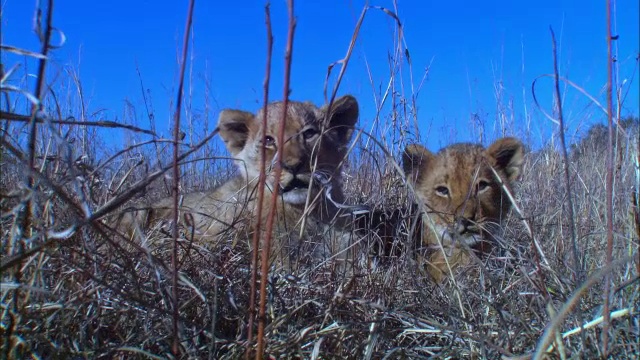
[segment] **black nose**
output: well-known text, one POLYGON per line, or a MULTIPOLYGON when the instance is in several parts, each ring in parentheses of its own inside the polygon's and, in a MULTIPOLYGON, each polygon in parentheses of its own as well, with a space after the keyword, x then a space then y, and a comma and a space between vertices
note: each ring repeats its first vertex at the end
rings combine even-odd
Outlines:
POLYGON ((465 228, 467 228, 474 225, 474 223, 470 220, 466 218, 461 218, 460 221, 461 225, 465 228))
POLYGON ((459 234, 464 234, 468 232, 472 232, 473 233, 477 231, 477 227, 475 222, 466 218, 458 218, 456 222, 456 227, 459 234))

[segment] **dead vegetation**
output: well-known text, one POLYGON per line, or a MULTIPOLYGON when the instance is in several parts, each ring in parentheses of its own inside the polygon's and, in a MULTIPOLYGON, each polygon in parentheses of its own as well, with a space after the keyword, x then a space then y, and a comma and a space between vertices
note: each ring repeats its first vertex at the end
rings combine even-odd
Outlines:
MULTIPOLYGON (((408 219, 404 225, 393 229, 393 241, 402 246, 384 256, 370 252, 366 261, 355 264, 349 277, 326 262, 298 268, 295 272, 258 273, 258 281, 267 281, 265 353, 273 358, 470 358, 591 357, 636 358, 640 352, 638 200, 640 167, 638 119, 631 118, 616 125, 613 207, 614 229, 613 263, 606 265, 606 138, 597 124, 569 150, 569 183, 563 179, 563 156, 554 138, 527 154, 515 206, 506 222, 504 238, 490 255, 459 271, 454 281, 439 285, 432 282, 417 263, 409 212, 388 216, 408 219), (603 292, 609 287, 610 320, 608 353, 602 354, 603 292), (569 221, 574 221, 580 268, 574 263, 569 221), (573 195, 573 219, 568 218, 566 197, 570 188, 573 195)), ((144 197, 153 199, 170 194, 171 140, 141 138, 144 129, 130 124, 116 130, 127 135, 127 147, 100 152, 101 128, 114 125, 78 115, 79 123, 64 123, 54 95, 42 95, 27 88, 10 66, 2 76, 2 126, 0 154, 2 274, 0 346, 3 358, 241 358, 246 352, 251 290, 260 288, 251 286, 251 239, 224 238, 206 247, 184 236, 178 237, 176 263, 172 266, 173 235, 160 225, 149 229, 146 238, 133 242, 112 230, 107 220, 129 203, 144 197), (29 93, 34 112, 19 119, 20 112, 9 99, 29 93), (177 301, 173 300, 173 275, 177 275, 177 301), (177 303, 177 336, 172 330, 177 303), (24 134, 34 135, 34 143, 25 142, 24 134), (171 347, 179 340, 178 352, 171 347)), ((386 93, 376 95, 379 111, 370 132, 360 133, 348 165, 344 188, 349 202, 392 211, 413 199, 397 166, 400 150, 414 140, 415 96, 403 97, 394 81, 386 93)), ((189 133, 181 149, 182 191, 211 188, 228 177, 231 170, 225 153, 212 146, 205 128, 198 134, 189 133)), ((379 234, 353 235, 363 249, 372 248, 379 234)), ((392 66, 402 66, 403 51, 396 51, 392 66)), ((50 84, 53 94, 61 87, 50 84)))

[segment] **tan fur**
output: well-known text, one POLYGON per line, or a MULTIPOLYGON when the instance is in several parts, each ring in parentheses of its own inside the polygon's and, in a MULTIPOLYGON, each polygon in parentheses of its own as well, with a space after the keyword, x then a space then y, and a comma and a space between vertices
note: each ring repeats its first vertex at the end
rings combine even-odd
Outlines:
POLYGON ((406 176, 413 185, 418 198, 425 206, 426 212, 423 216, 422 243, 429 249, 426 261, 427 270, 436 281, 440 281, 449 274, 449 269, 470 263, 469 247, 485 252, 495 237, 500 235, 500 226, 511 207, 511 203, 504 189, 511 189, 512 182, 518 179, 523 161, 523 146, 520 141, 514 138, 503 138, 496 141, 486 149, 479 145, 463 143, 451 145, 434 154, 418 144, 408 145, 403 155, 403 165, 406 176), (498 174, 497 178, 491 168, 498 174))
MULTIPOLYGON (((357 100, 351 96, 345 96, 335 100, 329 114, 327 106, 319 108, 312 104, 292 101, 288 102, 283 145, 277 143, 278 133, 283 115, 284 107, 282 102, 273 102, 256 114, 235 110, 225 110, 220 113, 218 124, 220 135, 238 167, 238 175, 213 191, 188 194, 183 197, 180 209, 181 225, 200 243, 206 244, 230 237, 250 242, 257 215, 257 189, 261 160, 261 146, 265 146, 267 180, 261 220, 263 230, 275 187, 279 185, 279 195, 276 206, 277 216, 274 229, 273 253, 287 265, 290 258, 300 259, 321 254, 334 253, 336 247, 328 241, 340 211, 327 198, 327 192, 335 202, 343 202, 340 167, 347 154, 347 147, 359 114, 357 100), (282 151, 282 174, 279 182, 275 178, 275 165, 277 151, 282 151), (298 237, 304 218, 306 223, 302 236, 298 237), (266 129, 262 129, 262 122, 266 112, 266 129)), ((148 211, 140 212, 135 216, 138 223, 148 224, 155 220, 172 218, 171 197, 151 205, 148 211)), ((134 228, 129 220, 128 228, 134 228)))

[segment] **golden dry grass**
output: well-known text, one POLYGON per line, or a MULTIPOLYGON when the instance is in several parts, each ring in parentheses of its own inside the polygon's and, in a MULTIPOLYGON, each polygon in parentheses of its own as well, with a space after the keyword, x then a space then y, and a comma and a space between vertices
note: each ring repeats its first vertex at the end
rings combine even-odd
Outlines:
MULTIPOLYGON (((515 195, 516 208, 506 221, 504 238, 492 253, 457 273, 456 280, 435 285, 418 266, 409 222, 397 230, 393 240, 404 246, 385 259, 369 251, 376 241, 376 233, 355 236, 368 260, 356 264, 348 276, 321 262, 289 272, 269 273, 265 353, 276 358, 528 358, 536 352, 551 323, 558 322, 548 358, 602 357, 601 326, 604 287, 610 287, 611 325, 609 329, 609 358, 637 358, 640 351, 638 201, 632 194, 640 188, 638 119, 621 121, 616 131, 613 265, 605 265, 606 246, 605 137, 597 125, 569 149, 570 183, 563 181, 563 158, 553 139, 527 155, 522 178, 515 195), (582 269, 575 268, 569 222, 576 223, 576 247, 582 269), (571 188, 574 219, 568 217, 566 197, 571 188)), ((37 142, 33 149, 16 135, 26 119, 16 119, 17 109, 3 109, 0 153, 2 278, 0 339, 3 358, 173 358, 171 236, 160 226, 149 229, 145 239, 127 240, 102 222, 124 207, 125 201, 105 208, 137 184, 142 184, 136 199, 167 195, 170 185, 164 176, 145 184, 159 167, 140 160, 155 159, 169 167, 171 146, 159 139, 142 146, 127 146, 116 159, 91 147, 81 154, 70 145, 71 137, 100 144, 100 135, 76 124, 58 124, 50 117, 60 111, 45 100, 37 142), (32 155, 36 166, 32 172, 25 170, 32 155), (33 187, 23 179, 33 176, 33 187)), ((178 266, 179 358, 238 358, 244 356, 250 294, 250 239, 223 238, 205 247, 184 237, 179 239, 178 266)), ((412 197, 397 169, 399 151, 411 140, 414 98, 403 98, 398 91, 389 91, 390 103, 403 105, 378 114, 373 134, 362 133, 349 160, 345 185, 348 202, 391 211, 409 202, 412 197)), ((212 188, 228 177, 231 170, 225 154, 204 141, 186 161, 182 185, 184 190, 212 188)), ((120 129, 133 139, 140 134, 139 128, 120 129)), ((515 129, 526 139, 525 129, 515 129)))

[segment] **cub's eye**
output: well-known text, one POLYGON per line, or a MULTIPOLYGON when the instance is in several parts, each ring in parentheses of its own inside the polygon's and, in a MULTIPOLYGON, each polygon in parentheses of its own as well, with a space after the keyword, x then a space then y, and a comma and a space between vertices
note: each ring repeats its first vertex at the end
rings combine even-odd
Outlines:
POLYGON ((302 134, 304 139, 307 140, 309 140, 318 135, 318 130, 314 128, 309 128, 305 130, 304 130, 302 134))
POLYGON ((447 197, 449 196, 449 189, 445 186, 439 186, 435 188, 436 193, 440 196, 447 197))
POLYGON ((490 185, 491 184, 487 181, 485 180, 481 180, 477 183, 478 191, 479 192, 480 192, 487 189, 490 185))
POLYGON ((275 140, 272 136, 266 135, 264 138, 263 142, 265 146, 274 146, 275 144, 275 140))

